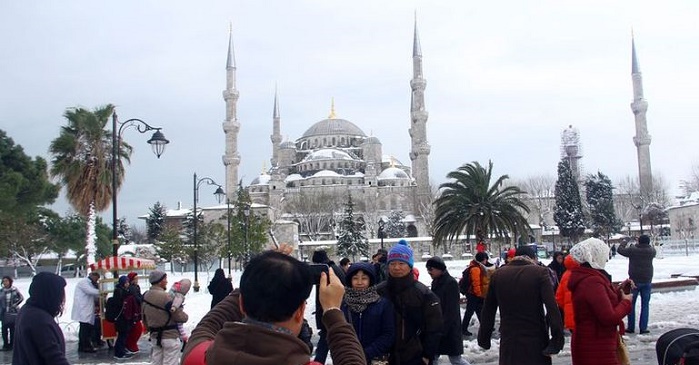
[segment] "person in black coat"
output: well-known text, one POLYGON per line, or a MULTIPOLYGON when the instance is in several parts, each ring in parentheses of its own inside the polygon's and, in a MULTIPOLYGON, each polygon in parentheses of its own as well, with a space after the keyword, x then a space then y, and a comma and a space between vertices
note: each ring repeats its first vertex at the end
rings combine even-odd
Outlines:
POLYGON ((215 270, 215 274, 208 286, 209 293, 212 294, 211 309, 233 291, 233 287, 230 278, 226 278, 224 271, 221 267, 215 270))
POLYGON ((133 354, 127 353, 126 346, 126 341, 133 325, 133 317, 131 311, 126 308, 133 308, 133 305, 126 305, 130 301, 136 302, 135 297, 128 290, 130 283, 127 276, 121 276, 118 281, 113 294, 116 302, 120 304, 122 309, 115 322, 115 328, 117 332, 117 338, 114 345, 114 358, 119 359, 130 357, 133 354))
POLYGON ((553 253, 553 258, 551 262, 547 267, 552 270, 556 275, 558 284, 561 280, 562 276, 566 269, 564 265, 564 256, 563 252, 557 251, 553 253))
MULTIPOLYGON (((316 313, 315 311, 316 326, 319 336, 319 340, 316 349, 316 353, 314 361, 324 364, 329 350, 326 338, 327 332, 322 322, 323 310, 319 300, 319 291, 316 289, 316 313)), ((325 264, 329 266, 344 285, 345 283, 345 273, 340 267, 330 260, 325 250, 317 250, 313 252, 312 263, 317 264, 325 264)))
POLYGON ((27 301, 25 306, 20 309, 15 325, 15 340, 12 361, 12 365, 24 365, 28 364, 37 365, 70 365, 65 356, 65 342, 63 334, 54 317, 62 314, 65 302, 65 291, 66 281, 60 276, 46 272, 42 272, 35 275, 29 288, 30 297, 27 301))
POLYGON ((465 365, 469 364, 461 356, 463 353, 463 345, 461 331, 461 323, 460 306, 459 302, 460 296, 458 284, 455 278, 450 275, 444 262, 441 257, 435 256, 426 261, 426 267, 430 276, 433 280, 431 286, 432 292, 438 297, 441 308, 443 321, 442 334, 440 341, 439 350, 435 360, 441 355, 448 355, 451 364, 465 365))

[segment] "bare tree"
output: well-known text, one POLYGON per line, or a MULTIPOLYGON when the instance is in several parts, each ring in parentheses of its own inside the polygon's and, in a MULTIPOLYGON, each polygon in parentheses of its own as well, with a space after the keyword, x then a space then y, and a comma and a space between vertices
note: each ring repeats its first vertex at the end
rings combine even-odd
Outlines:
POLYGON ((527 193, 526 200, 527 205, 535 209, 538 214, 538 224, 543 225, 553 225, 553 214, 555 203, 555 186, 556 178, 549 174, 540 174, 538 175, 532 175, 527 177, 523 180, 518 182, 516 185, 527 193))
POLYGON ((286 198, 284 207, 283 208, 285 213, 289 214, 298 220, 300 224, 300 234, 304 235, 313 241, 319 240, 324 237, 332 234, 332 227, 331 222, 333 221, 334 213, 342 208, 342 198, 333 194, 325 192, 319 189, 308 188, 310 189, 301 189, 299 193, 286 198))
POLYGON ((430 181, 428 188, 430 195, 424 195, 418 196, 417 201, 417 210, 420 215, 424 221, 425 226, 426 230, 426 235, 433 236, 434 231, 435 209, 433 202, 435 201, 438 196, 438 190, 434 184, 430 181))
POLYGON ((662 175, 655 173, 653 177, 651 188, 648 192, 641 194, 638 178, 627 175, 618 182, 615 188, 615 205, 618 216, 625 221, 631 221, 643 214, 644 209, 652 204, 659 207, 664 208, 670 205, 670 200, 667 185, 662 175))
POLYGON ((691 168, 689 177, 685 180, 680 180, 680 187, 683 191, 686 196, 689 196, 693 192, 699 191, 699 163, 694 163, 691 168))

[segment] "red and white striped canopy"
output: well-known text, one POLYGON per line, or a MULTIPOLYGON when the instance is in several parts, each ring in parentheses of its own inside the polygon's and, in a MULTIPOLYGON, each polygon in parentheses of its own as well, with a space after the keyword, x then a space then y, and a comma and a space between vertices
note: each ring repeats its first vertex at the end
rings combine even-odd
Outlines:
POLYGON ((153 260, 131 257, 117 257, 111 256, 103 259, 90 265, 91 270, 98 271, 128 270, 149 269, 156 269, 156 266, 153 260))

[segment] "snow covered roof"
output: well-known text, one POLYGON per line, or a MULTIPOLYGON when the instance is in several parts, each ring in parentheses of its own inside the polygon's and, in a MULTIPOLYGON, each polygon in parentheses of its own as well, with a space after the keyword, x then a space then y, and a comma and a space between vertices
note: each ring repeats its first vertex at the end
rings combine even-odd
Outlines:
POLYGON ((259 176, 252 180, 251 185, 268 185, 270 180, 271 180, 271 176, 265 172, 262 172, 259 176))
POLYGON ((395 179, 410 179, 406 172, 401 169, 397 167, 389 167, 381 172, 381 174, 376 178, 380 180, 395 179))
POLYGON ((313 175, 313 177, 340 177, 343 176, 334 171, 328 170, 321 170, 313 175))
POLYGON ((335 149, 326 148, 315 151, 306 156, 303 160, 305 162, 309 161, 330 160, 356 160, 346 152, 341 150, 335 149))
POLYGON ((284 181, 287 182, 291 182, 305 179, 299 174, 290 174, 292 175, 287 176, 284 181))

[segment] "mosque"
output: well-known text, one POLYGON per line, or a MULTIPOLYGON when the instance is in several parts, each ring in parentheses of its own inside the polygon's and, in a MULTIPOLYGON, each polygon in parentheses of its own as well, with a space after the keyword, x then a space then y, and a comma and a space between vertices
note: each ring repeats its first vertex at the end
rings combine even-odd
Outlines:
MULTIPOLYGON (((277 95, 275 95, 271 127, 272 154, 269 169, 265 169, 247 188, 251 198, 254 212, 269 217, 275 226, 293 223, 298 229, 295 242, 322 239, 334 239, 333 232, 343 213, 348 193, 355 204, 355 214, 367 227, 370 237, 374 237, 380 221, 394 212, 402 212, 407 237, 428 236, 424 216, 433 199, 429 183, 429 146, 426 127, 428 116, 424 101, 426 81, 423 77, 421 49, 416 22, 413 37, 410 119, 406 118, 405 126, 411 140, 410 165, 406 165, 389 153, 383 151, 380 139, 374 136, 368 136, 356 123, 337 117, 333 103, 328 117, 313 124, 296 140, 282 140, 282 123, 277 95)), ((239 93, 236 87, 236 66, 232 34, 229 39, 226 71, 227 81, 223 96, 226 106, 226 119, 222 126, 225 136, 225 151, 223 162, 226 172, 226 194, 229 199, 235 200, 239 179, 238 170, 241 160, 238 150, 238 132, 245 123, 237 119, 237 104, 239 93)))

